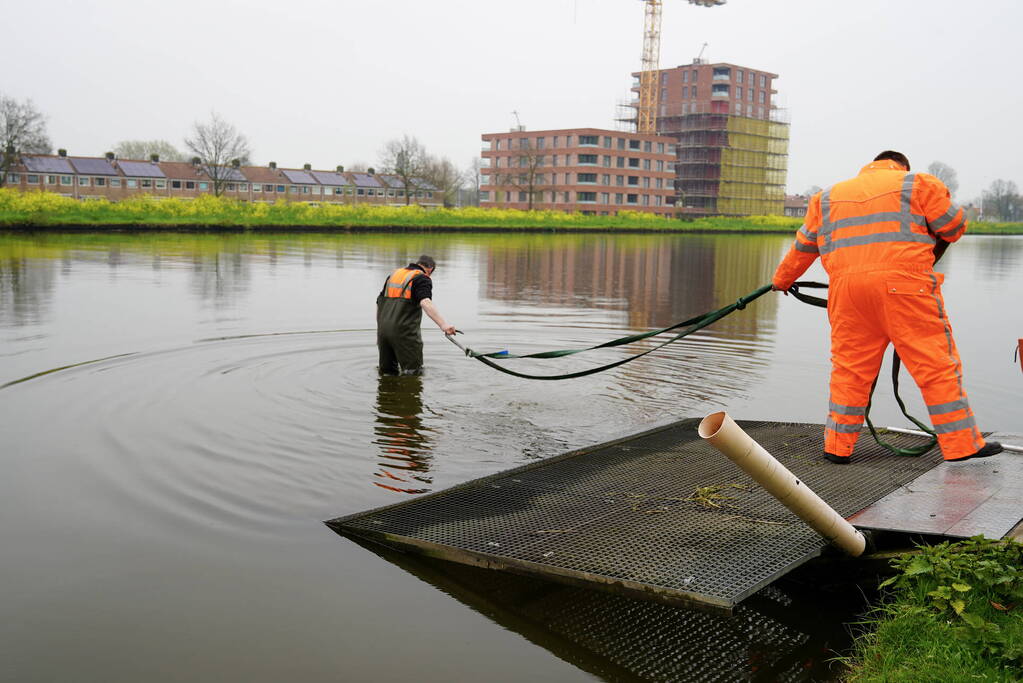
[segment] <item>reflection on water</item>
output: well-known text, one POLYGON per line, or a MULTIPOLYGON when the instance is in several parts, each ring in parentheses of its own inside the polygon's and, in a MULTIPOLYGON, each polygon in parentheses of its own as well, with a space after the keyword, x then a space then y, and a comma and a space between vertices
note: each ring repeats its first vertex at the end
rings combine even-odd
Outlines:
MULTIPOLYGON (((716 646, 710 680, 760 671, 791 672, 796 663, 820 659, 804 628, 772 614, 768 633, 612 598, 563 593, 566 617, 546 610, 542 586, 479 587, 474 579, 454 582, 483 598, 443 585, 457 600, 439 599, 415 578, 325 530, 319 521, 392 503, 559 453, 722 408, 745 419, 822 422, 827 403, 827 324, 823 312, 772 294, 699 333, 607 373, 565 382, 530 382, 501 375, 462 355, 427 321, 424 326, 426 370, 422 376, 382 377, 376 373, 375 297, 388 273, 423 252, 435 256, 434 300, 473 348, 526 352, 591 345, 717 309, 767 282, 791 235, 499 235, 163 234, 0 234, 0 385, 54 368, 79 365, 0 388, 0 535, 4 540, 0 570, 0 660, 21 680, 337 680, 341 671, 358 680, 453 680, 452 661, 482 681, 631 679, 672 670, 671 653, 716 646), (379 648, 397 639, 404 645, 399 656, 379 648), (615 614, 634 614, 641 629, 632 629, 615 614)), ((1022 431, 1017 400, 1022 381, 1011 357, 1021 319, 1015 294, 1023 288, 1023 238, 968 238, 947 252, 945 296, 964 360, 970 397, 982 428, 1022 431)), ((560 359, 513 362, 526 373, 553 374, 599 365, 649 347, 652 341, 560 359)), ((875 424, 900 424, 898 407, 878 387, 875 424)), ((907 396, 912 414, 927 414, 918 397, 907 396)), ((828 611, 819 621, 838 627, 844 617, 828 611)), ((748 615, 758 621, 772 598, 748 615)))
POLYGON ((375 442, 379 449, 380 462, 378 471, 374 473, 376 486, 395 492, 416 494, 429 492, 432 479, 429 475, 431 456, 430 429, 424 426, 421 414, 423 410, 422 395, 422 375, 409 375, 395 376, 383 375, 379 377, 376 409, 375 442))

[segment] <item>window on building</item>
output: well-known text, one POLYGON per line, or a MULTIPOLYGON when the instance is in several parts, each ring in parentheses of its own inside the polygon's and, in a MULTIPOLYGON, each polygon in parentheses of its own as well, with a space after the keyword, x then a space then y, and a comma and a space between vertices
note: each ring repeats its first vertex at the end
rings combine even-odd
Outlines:
POLYGON ((593 154, 579 154, 578 157, 578 163, 581 165, 596 165, 598 161, 597 155, 593 154))
POLYGON ((7 183, 20 183, 20 175, 16 173, 8 173, 7 178, 7 183))
POLYGON ((660 77, 660 82, 662 86, 667 84, 668 75, 667 72, 661 72, 660 77))
POLYGON ((277 193, 285 193, 285 185, 276 185, 276 189, 277 193))
POLYGON ((602 192, 604 193, 601 193, 601 197, 600 202, 603 204, 609 204, 610 202, 610 194, 606 192, 602 192))
POLYGON ((568 191, 564 191, 563 193, 562 191, 562 201, 566 203, 570 202, 570 194, 568 191))
POLYGON ((578 173, 577 176, 577 182, 581 184, 586 184, 591 183, 595 184, 597 181, 597 173, 578 173))
POLYGON ((110 187, 114 188, 118 188, 121 187, 121 180, 118 178, 111 178, 110 181, 110 187))
POLYGON ((766 75, 761 74, 760 77, 760 87, 762 88, 766 88, 767 86, 767 79, 766 75))
POLYGON ((764 118, 763 110, 761 107, 757 107, 757 118, 764 118))
POLYGON ((697 90, 697 86, 693 85, 691 91, 691 97, 695 100, 698 96, 697 90))
POLYGON ((602 165, 605 167, 611 167, 611 156, 607 155, 603 155, 602 158, 602 165))
POLYGON ((657 160, 656 163, 656 171, 659 172, 663 172, 664 170, 664 161, 662 160, 657 160))
POLYGON ((171 183, 171 189, 178 190, 182 189, 182 181, 178 180, 172 180, 171 183))
POLYGON ((357 195, 360 196, 364 196, 365 194, 365 190, 362 188, 358 188, 357 191, 357 195))
POLYGON ((622 150, 626 149, 626 140, 623 138, 617 138, 617 149, 622 150))
POLYGON ((199 182, 198 189, 201 191, 208 191, 209 187, 209 186, 208 182, 199 182))
POLYGON ((604 136, 603 139, 603 147, 608 149, 612 148, 612 138, 609 136, 604 136))
POLYGON ((629 149, 632 150, 639 151, 641 148, 641 141, 637 140, 629 140, 629 149))
POLYGON ((616 175, 616 180, 615 184, 618 186, 623 186, 624 184, 624 176, 622 175, 616 175))
POLYGON ((736 83, 741 84, 743 83, 744 77, 744 71, 742 70, 737 70, 736 73, 736 83))
POLYGON ((663 204, 663 197, 659 195, 655 195, 655 205, 658 206, 662 206, 663 204))
POLYGON ((646 194, 642 195, 642 204, 646 206, 649 206, 650 202, 650 196, 646 194))
POLYGON ((657 145, 657 153, 660 154, 664 154, 665 152, 665 146, 663 142, 658 142, 657 145))
POLYGON ((689 71, 685 71, 683 72, 682 73, 682 80, 685 84, 689 82, 689 71))
POLYGON ((520 156, 519 158, 518 156, 518 167, 520 168, 524 168, 528 166, 528 161, 529 161, 528 157, 524 156, 520 156))
POLYGON ((576 200, 579 202, 596 202, 596 192, 576 192, 576 200))
POLYGON ((644 159, 643 162, 643 169, 646 170, 651 170, 651 160, 649 159, 644 159))
POLYGON ((152 180, 150 179, 144 179, 140 181, 142 189, 143 188, 151 188, 152 186, 152 180))
POLYGON ((692 73, 691 82, 696 83, 698 79, 698 73, 700 73, 696 70, 693 70, 692 73))
POLYGON ((555 135, 554 137, 553 135, 553 147, 556 148, 559 146, 559 136, 555 135))
POLYGON ((667 101, 668 97, 668 91, 666 88, 662 88, 660 92, 660 99, 662 102, 667 101))
POLYGON ((226 190, 232 192, 236 191, 236 184, 234 183, 227 183, 226 186, 226 190))
POLYGON ((628 168, 640 168, 640 160, 637 158, 628 158, 628 168))
POLYGON ((663 179, 658 177, 655 181, 655 187, 658 189, 663 189, 663 179))
POLYGON ((627 184, 630 186, 638 186, 639 182, 639 177, 637 176, 628 176, 627 184))
POLYGON ((45 184, 50 185, 57 185, 57 175, 45 175, 45 184))
POLYGON ((263 184, 262 186, 263 192, 268 192, 266 193, 274 192, 274 185, 270 184, 263 184))
POLYGON ((715 81, 731 81, 731 71, 729 67, 713 67, 712 79, 715 81))
POLYGON ((252 186, 252 190, 254 193, 258 193, 262 191, 261 190, 262 186, 258 184, 253 184, 252 186))
MULTIPOLYGON (((248 184, 246 183, 239 183, 238 186, 238 191, 241 192, 247 192, 248 190, 248 184)), ((157 187, 159 188, 161 187, 160 182, 162 181, 157 180, 157 187)))
MULTIPOLYGON (((26 177, 26 182, 29 184, 39 184, 40 176, 36 174, 28 174, 26 177)), ((88 185, 88 180, 86 177, 86 183, 84 184, 88 185)))
POLYGON ((292 193, 298 193, 298 187, 294 185, 290 185, 292 186, 289 186, 288 191, 292 193))
POLYGON ((730 96, 730 86, 727 84, 712 84, 712 97, 719 97, 723 96, 726 97, 730 96))
POLYGON ((354 191, 355 188, 354 188, 350 186, 346 188, 346 194, 350 196, 353 195, 354 191))
POLYGON ((195 190, 195 182, 193 181, 185 181, 185 189, 195 190))
POLYGON ((138 183, 139 182, 135 179, 130 178, 125 180, 125 184, 128 189, 133 189, 137 188, 138 183))
POLYGON ((94 177, 93 182, 94 186, 106 186, 106 178, 104 177, 94 177))
POLYGON ((747 116, 749 117, 753 117, 753 105, 748 103, 747 108, 747 116))
POLYGON ((616 157, 616 167, 619 168, 624 168, 625 166, 625 158, 623 157, 616 157))
POLYGON ((615 203, 617 204, 621 204, 623 203, 624 195, 621 193, 615 193, 615 203))
POLYGON ((610 185, 610 175, 608 174, 603 174, 601 180, 602 184, 605 185, 610 185))
POLYGON ((566 147, 572 147, 573 142, 572 135, 566 135, 566 147))
POLYGON ((518 143, 519 141, 519 150, 528 149, 529 145, 529 141, 528 138, 522 137, 524 138, 519 138, 518 143))
POLYGON ((479 191, 479 198, 481 202, 490 202, 490 191, 479 191))
POLYGON ((650 178, 648 177, 643 177, 643 187, 649 189, 650 185, 650 178))
POLYGON ((689 88, 688 86, 684 86, 682 90, 682 98, 684 99, 688 99, 689 95, 689 88))
POLYGON ((376 196, 376 191, 373 189, 371 188, 367 190, 367 195, 370 196, 376 196))
POLYGON ((643 151, 647 153, 651 153, 652 151, 652 142, 650 141, 644 141, 643 144, 643 151))
POLYGON ((545 147, 545 138, 541 136, 536 138, 536 149, 544 149, 545 147))
POLYGON ((599 136, 593 135, 579 135, 579 146, 597 146, 599 143, 599 136))
POLYGON ((527 200, 527 193, 523 191, 519 191, 521 192, 518 192, 518 201, 521 202, 526 202, 527 200))
POLYGON ((626 204, 638 204, 638 194, 626 194, 626 204))
POLYGON ((742 113, 743 108, 741 103, 737 102, 736 101, 735 108, 735 114, 737 115, 741 115, 742 113))
POLYGON ((766 92, 762 90, 758 92, 758 99, 760 104, 765 104, 766 100, 766 92))
POLYGON ((752 102, 754 99, 754 92, 755 92, 753 87, 751 87, 747 89, 747 97, 748 101, 752 102))

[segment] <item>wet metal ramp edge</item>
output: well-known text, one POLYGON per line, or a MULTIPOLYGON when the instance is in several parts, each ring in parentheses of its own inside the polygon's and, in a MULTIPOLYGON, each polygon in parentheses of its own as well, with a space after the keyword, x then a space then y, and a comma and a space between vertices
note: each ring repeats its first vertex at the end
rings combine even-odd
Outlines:
MULTIPOLYGON (((336 531, 439 558, 615 590, 667 602, 727 611, 750 594, 821 552, 827 544, 735 466, 698 437, 694 418, 600 445, 568 453, 405 502, 326 522, 336 531)), ((838 467, 823 460, 821 425, 766 422, 739 422, 745 430, 845 517, 858 511, 941 462, 937 452, 914 459, 892 456, 872 442, 862 441, 853 464, 838 467)), ((920 444, 920 437, 888 435, 901 444, 920 444)))

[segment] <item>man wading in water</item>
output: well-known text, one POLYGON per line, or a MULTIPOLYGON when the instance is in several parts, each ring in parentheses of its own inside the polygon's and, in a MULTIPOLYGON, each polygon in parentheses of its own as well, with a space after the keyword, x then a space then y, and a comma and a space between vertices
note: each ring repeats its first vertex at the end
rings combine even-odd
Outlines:
POLYGON ((420 329, 423 310, 445 334, 453 335, 456 331, 454 326, 447 323, 432 302, 432 283, 431 276, 436 266, 434 258, 423 254, 416 262, 395 270, 385 283, 377 299, 377 321, 379 360, 379 372, 383 374, 420 374, 423 363, 423 347, 420 329))

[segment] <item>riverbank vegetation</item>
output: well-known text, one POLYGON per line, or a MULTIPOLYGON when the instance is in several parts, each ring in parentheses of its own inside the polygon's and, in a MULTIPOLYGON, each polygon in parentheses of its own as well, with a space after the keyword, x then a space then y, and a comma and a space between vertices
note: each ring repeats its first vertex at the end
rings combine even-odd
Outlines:
POLYGON ((877 682, 952 680, 1023 681, 1023 545, 1012 541, 1002 542, 977 536, 959 543, 946 542, 900 558, 894 564, 899 573, 884 583, 893 589, 890 600, 876 610, 864 625, 871 630, 858 638, 850 681, 877 682))
MULTIPOLYGON (((684 232, 794 232, 802 219, 781 216, 713 217, 690 220, 669 219, 641 212, 624 211, 615 216, 601 216, 551 211, 525 211, 469 207, 453 209, 427 209, 417 206, 394 206, 322 204, 317 206, 282 201, 274 203, 250 203, 206 195, 190 200, 144 196, 117 202, 102 200, 81 201, 49 193, 0 190, 0 226, 12 228, 44 228, 87 227, 237 229, 281 228, 395 230, 462 230, 559 231, 582 230, 684 232)), ((975 224, 970 228, 973 233, 1023 234, 1023 224, 975 224)))

